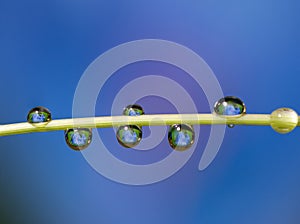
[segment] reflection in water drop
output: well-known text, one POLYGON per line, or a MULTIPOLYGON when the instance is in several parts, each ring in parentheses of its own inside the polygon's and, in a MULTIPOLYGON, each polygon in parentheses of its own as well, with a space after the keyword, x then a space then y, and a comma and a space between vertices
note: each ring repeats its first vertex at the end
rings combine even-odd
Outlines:
POLYGON ((170 127, 168 134, 168 139, 170 146, 174 149, 179 151, 183 151, 189 149, 192 145, 194 141, 194 131, 192 126, 185 124, 175 124, 170 127))
POLYGON ((92 140, 92 129, 86 128, 74 128, 70 129, 67 129, 65 132, 65 140, 69 147, 75 150, 82 150, 87 148, 90 144, 92 140))

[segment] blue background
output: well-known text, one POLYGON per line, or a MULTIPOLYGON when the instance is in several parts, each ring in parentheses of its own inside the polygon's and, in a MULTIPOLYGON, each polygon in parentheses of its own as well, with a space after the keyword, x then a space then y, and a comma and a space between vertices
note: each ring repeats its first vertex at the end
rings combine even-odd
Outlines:
MULTIPOLYGON (((290 107, 300 112, 299 96, 300 52, 300 5, 296 0, 210 1, 107 1, 85 0, 28 1, 0 0, 0 77, 1 105, 0 124, 25 121, 26 114, 33 106, 42 105, 48 107, 53 113, 54 118, 71 118, 73 95, 82 73, 94 59, 107 50, 122 43, 138 39, 151 38, 165 39, 179 43, 192 49, 206 61, 215 73, 226 95, 236 95, 245 101, 249 113, 269 113, 282 106, 290 107)), ((295 224, 300 222, 300 156, 299 129, 287 135, 280 135, 268 127, 240 127, 227 130, 219 153, 213 163, 202 173, 197 170, 203 147, 199 146, 189 162, 175 175, 160 183, 140 187, 124 185, 110 181, 97 173, 89 166, 80 153, 76 153, 66 146, 62 132, 52 132, 0 137, 0 223, 176 223, 252 223, 295 224)), ((147 112, 160 112, 154 99, 145 99, 147 112)), ((107 89, 123 86, 120 80, 112 77, 106 85, 107 89)), ((194 85, 188 91, 199 94, 203 104, 207 104, 199 89, 193 92, 194 85)), ((138 157, 128 159, 139 164, 138 157)), ((170 104, 166 111, 175 109, 170 104)), ((204 138, 209 130, 202 131, 204 138)), ((108 113, 105 109, 98 114, 108 113)), ((156 99, 163 106, 163 100, 156 99)), ((201 109, 208 111, 207 105, 201 109)), ((113 92, 108 98, 113 99, 113 92)))

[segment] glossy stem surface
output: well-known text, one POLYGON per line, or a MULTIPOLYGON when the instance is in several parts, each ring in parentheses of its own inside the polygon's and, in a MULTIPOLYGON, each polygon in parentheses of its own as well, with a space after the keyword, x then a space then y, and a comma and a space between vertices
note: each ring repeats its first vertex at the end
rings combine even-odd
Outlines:
MULTIPOLYGON (((53 120, 46 124, 44 123, 33 125, 27 122, 3 125, 0 125, 0 136, 22 134, 36 132, 43 132, 63 130, 74 127, 87 128, 100 128, 117 127, 117 126, 133 124, 141 126, 159 126, 177 124, 182 124, 180 123, 195 125, 220 125, 224 124, 245 125, 262 125, 266 126, 270 125, 270 114, 247 114, 240 117, 218 116, 214 114, 151 114, 153 115, 131 116, 107 116, 99 117, 64 119, 53 120)), ((299 121, 297 126, 300 125, 299 121)))

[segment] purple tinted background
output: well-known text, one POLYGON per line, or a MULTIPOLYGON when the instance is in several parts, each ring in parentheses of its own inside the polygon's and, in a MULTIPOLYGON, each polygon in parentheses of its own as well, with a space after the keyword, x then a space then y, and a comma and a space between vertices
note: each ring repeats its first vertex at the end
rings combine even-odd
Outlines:
MULTIPOLYGON (((287 106, 300 112, 298 97, 300 65, 300 26, 299 3, 295 1, 257 1, 246 2, 236 1, 152 1, 148 3, 140 1, 95 1, 91 0, 29 1, 1 0, 0 5, 0 46, 1 102, 0 123, 24 122, 27 113, 33 106, 42 105, 51 109, 54 118, 71 117, 73 94, 83 71, 96 57, 116 45, 129 41, 146 38, 158 38, 177 42, 190 48, 200 55, 211 67, 219 80, 225 94, 238 96, 244 100, 250 113, 269 113, 278 107, 287 106)), ((196 223, 212 224, 217 223, 299 223, 300 180, 299 165, 300 156, 299 129, 288 135, 279 135, 267 127, 237 127, 227 131, 223 144, 217 157, 208 169, 199 173, 197 168, 203 147, 199 146, 192 158, 180 172, 161 183, 142 187, 127 186, 109 181, 92 170, 80 154, 69 149, 64 142, 63 132, 53 132, 4 137, 0 137, 0 223, 196 223)), ((194 98, 199 92, 199 105, 206 102, 203 95, 196 85, 190 88, 194 98)), ((112 78, 108 84, 113 88, 124 85, 120 80, 112 78)), ((148 102, 148 111, 159 111, 148 102)), ((203 128, 203 139, 207 138, 208 129, 203 128)), ((106 98, 113 99, 113 94, 106 98)), ((99 109, 100 114, 106 111, 99 109)), ((170 105, 166 110, 172 110, 170 105)))

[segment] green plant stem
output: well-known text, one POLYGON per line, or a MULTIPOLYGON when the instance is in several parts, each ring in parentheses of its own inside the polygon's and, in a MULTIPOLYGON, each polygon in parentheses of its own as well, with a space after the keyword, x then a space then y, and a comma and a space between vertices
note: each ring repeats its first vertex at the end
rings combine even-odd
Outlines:
MULTIPOLYGON (((45 123, 33 125, 28 122, 3 125, 0 125, 0 136, 22 134, 36 132, 43 132, 63 130, 76 127, 87 128, 105 128, 131 124, 142 126, 157 126, 177 124, 184 123, 194 125, 220 125, 224 124, 247 125, 270 125, 270 115, 266 114, 247 114, 241 117, 233 117, 217 116, 213 114, 152 114, 154 115, 130 116, 109 116, 85 118, 61 119, 52 121, 46 124, 45 123)), ((299 121, 298 126, 300 125, 299 121)))

